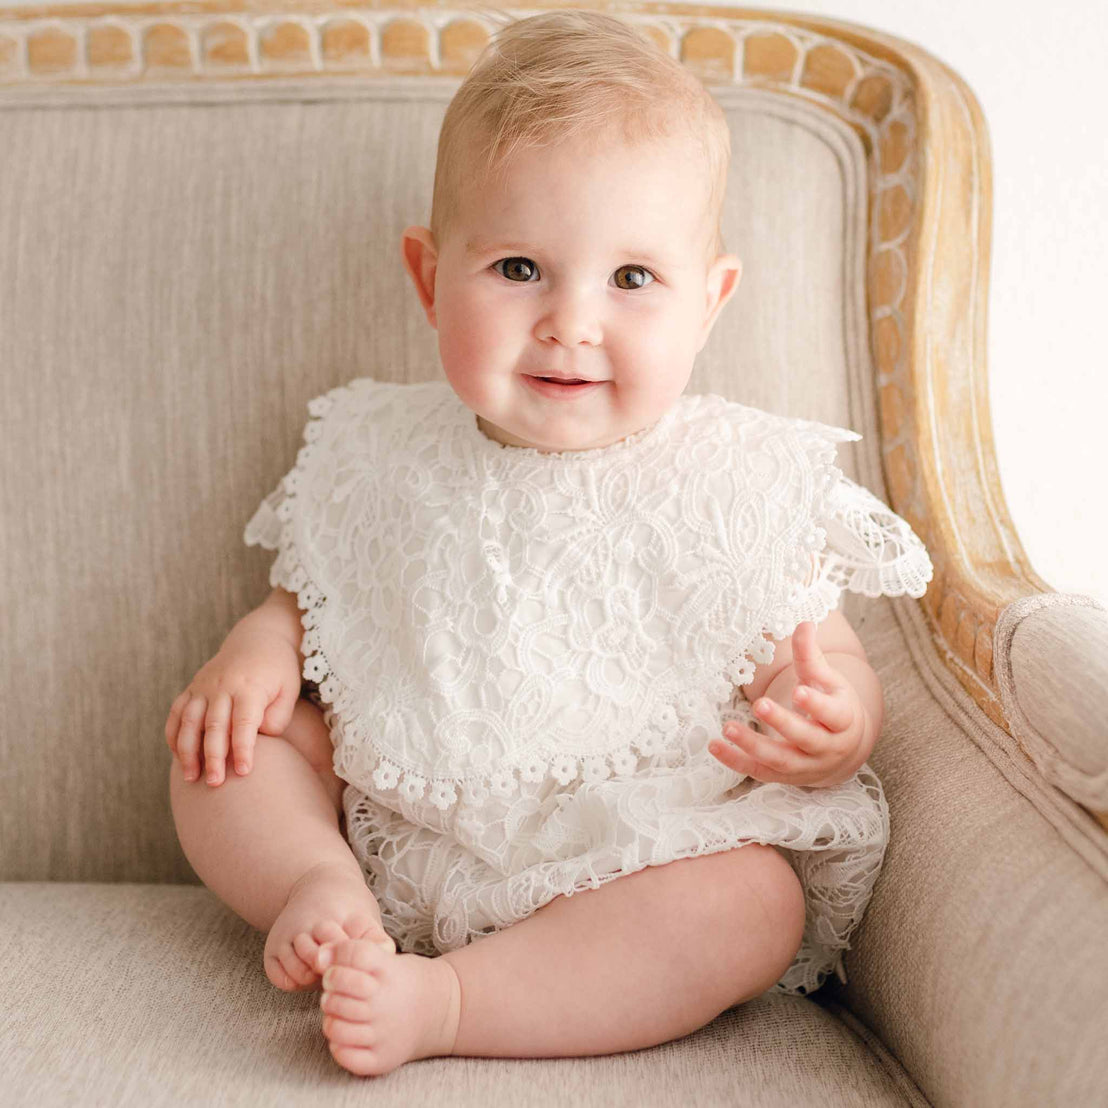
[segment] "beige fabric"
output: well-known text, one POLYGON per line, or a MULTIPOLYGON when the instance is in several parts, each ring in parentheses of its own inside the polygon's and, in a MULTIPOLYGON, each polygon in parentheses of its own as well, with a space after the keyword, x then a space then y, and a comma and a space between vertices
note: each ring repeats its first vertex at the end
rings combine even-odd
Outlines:
POLYGON ((994 637, 994 667, 998 677, 1004 708, 1015 735, 1047 780, 1090 809, 1101 811, 1108 809, 1108 614, 1095 598, 1050 594, 1018 600, 1002 612, 994 637))
MULTIPOLYGON (((0 749, 7 792, 0 810, 0 875, 14 880, 195 882, 177 846, 167 799, 163 721, 171 700, 239 617, 264 598, 270 555, 240 545, 247 516, 296 456, 309 398, 360 374, 407 381, 438 377, 435 340, 399 262, 399 231, 428 217, 437 126, 456 82, 307 82, 219 90, 0 90, 0 323, 5 362, 0 377, 0 567, 6 587, 0 749)), ((847 957, 848 986, 828 986, 823 1004, 892 1048, 934 1105, 1108 1103, 1106 971, 1100 954, 1108 918, 1106 837, 1006 734, 987 722, 935 656, 918 604, 849 598, 845 606, 885 684, 887 727, 872 760, 889 798, 893 839, 872 901, 847 957)), ((24 1103, 120 1102, 209 1103, 213 1066, 226 1104, 293 1103, 367 1095, 310 1036, 315 1002, 268 988, 259 971, 261 941, 201 888, 0 886, 7 994, 0 1019, 0 1071, 16 1073, 24 1103)), ((864 317, 864 166, 857 136, 808 105, 740 89, 721 95, 733 130, 734 160, 724 224, 726 246, 744 258, 744 280, 701 355, 689 390, 712 391, 773 411, 856 428, 867 437, 843 451, 843 470, 884 497, 864 317)), ((680 1043, 610 1059, 512 1063, 442 1059, 406 1067, 373 1090, 414 1104, 467 1095, 484 1103, 534 1103, 534 1088, 556 1088, 558 1103, 639 1102, 628 1090, 680 1089, 699 1104, 898 1103, 876 1062, 810 1000, 760 998, 680 1043)))
POLYGON ((612 1105, 692 1105, 723 1108, 788 1108, 817 1104, 831 1108, 927 1108, 897 1064, 862 1026, 856 1031, 808 998, 763 996, 727 1012, 691 1036, 644 1050, 591 1058, 527 1059, 450 1058, 415 1061, 382 1078, 358 1078, 335 1066, 321 1033, 317 993, 283 994, 261 974, 263 939, 201 887, 30 883, 0 886, 0 976, 6 983, 0 1024, 0 1070, 4 1075, 3 1103, 11 1108, 68 1108, 73 1105, 140 1105, 144 1108, 207 1108, 218 1105, 324 1108, 371 1103, 376 1108, 440 1105, 450 1108, 607 1108, 612 1105))

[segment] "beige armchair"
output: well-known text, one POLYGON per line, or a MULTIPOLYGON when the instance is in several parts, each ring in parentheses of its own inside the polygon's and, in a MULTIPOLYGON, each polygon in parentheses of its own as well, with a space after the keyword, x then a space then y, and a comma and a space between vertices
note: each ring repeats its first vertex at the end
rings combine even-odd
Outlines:
POLYGON ((987 133, 977 102, 959 76, 917 46, 855 25, 774 12, 634 1, 611 6, 695 70, 719 97, 732 127, 733 157, 723 229, 727 248, 744 259, 744 280, 700 356, 689 391, 713 392, 776 412, 852 427, 865 437, 840 452, 844 471, 888 501, 927 543, 937 571, 924 600, 847 597, 844 606, 884 684, 888 718, 871 762, 886 787, 892 837, 870 906, 846 957, 846 973, 808 998, 763 994, 680 1041, 623 1055, 557 1060, 428 1059, 381 1078, 356 1078, 334 1064, 319 1031, 318 995, 280 993, 262 974, 263 939, 199 884, 179 849, 170 812, 163 724, 170 702, 239 617, 265 597, 270 556, 241 542, 246 519, 296 456, 309 398, 359 375, 399 381, 440 377, 435 341, 401 268, 399 232, 429 216, 435 142, 447 101, 489 34, 480 11, 399 0, 214 0, 0 9, 0 374, 3 607, 0 844, 0 1072, 6 1105, 755 1105, 1090 1106, 1108 1104, 1108 613, 1090 598, 1056 594, 1029 566, 1005 506, 993 450, 984 361, 992 188, 987 133))

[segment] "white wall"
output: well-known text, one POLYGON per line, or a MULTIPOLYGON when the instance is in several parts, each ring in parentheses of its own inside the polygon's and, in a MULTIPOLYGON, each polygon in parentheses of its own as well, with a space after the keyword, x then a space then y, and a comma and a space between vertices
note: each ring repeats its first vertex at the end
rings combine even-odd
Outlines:
MULTIPOLYGON (((1062 0, 1051 5, 1020 5, 998 0, 797 0, 788 8, 862 24, 911 40, 943 59, 966 80, 980 100, 991 134, 994 190, 993 248, 989 304, 989 387, 995 439, 1005 497, 1032 567, 1057 590, 1093 595, 1108 607, 1108 357, 1105 353, 1105 326, 1108 321, 1108 133, 1100 107, 1108 102, 1108 72, 1102 63, 1108 31, 1108 8, 1093 0, 1062 0)), ((782 11, 777 5, 735 5, 782 11)), ((0 0, 0 10, 18 5, 0 0)))

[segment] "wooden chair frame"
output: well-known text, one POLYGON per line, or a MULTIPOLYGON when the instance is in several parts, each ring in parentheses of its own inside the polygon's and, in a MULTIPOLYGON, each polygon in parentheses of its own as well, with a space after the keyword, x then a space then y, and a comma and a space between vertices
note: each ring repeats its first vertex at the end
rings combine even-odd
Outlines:
MULTIPOLYGON (((841 21, 763 10, 631 0, 577 4, 550 0, 534 10, 568 7, 601 8, 640 22, 642 30, 709 84, 765 88, 814 103, 843 120, 859 135, 867 157, 867 312, 881 427, 881 455, 891 505, 925 541, 936 573, 921 603, 939 656, 987 716, 1011 734, 993 667, 994 632, 1001 611, 1019 598, 1054 592, 1033 570, 1016 533, 1002 492, 989 413, 986 362, 986 315, 991 236, 992 188, 988 133, 979 104, 963 80, 939 60, 907 41, 841 21)), ((188 2, 53 4, 0 11, 0 84, 14 94, 48 84, 95 85, 264 81, 284 77, 464 76, 491 32, 477 8, 401 0, 206 0, 188 2)), ((1093 813, 1107 829, 1108 813, 1093 813)))

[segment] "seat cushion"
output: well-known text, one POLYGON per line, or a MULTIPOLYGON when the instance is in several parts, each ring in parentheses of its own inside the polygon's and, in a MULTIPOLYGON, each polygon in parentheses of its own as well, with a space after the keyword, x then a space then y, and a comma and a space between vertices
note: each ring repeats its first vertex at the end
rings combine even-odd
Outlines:
POLYGON ((0 885, 0 977, 7 984, 0 1019, 0 1065, 7 1105, 111 1104, 116 1105, 312 1105, 365 1104, 370 1081, 375 1108, 440 1103, 456 1108, 529 1105, 588 1106, 684 1104, 797 1108, 804 1105, 895 1106, 926 1104, 891 1056, 813 999, 766 994, 724 1013, 709 1025, 677 1041, 639 1051, 588 1058, 556 1059, 433 1058, 411 1063, 381 1077, 357 1078, 335 1064, 320 1030, 318 993, 282 993, 262 973, 263 936, 230 912, 207 889, 181 885, 10 883, 0 885))

